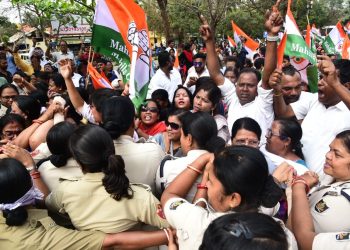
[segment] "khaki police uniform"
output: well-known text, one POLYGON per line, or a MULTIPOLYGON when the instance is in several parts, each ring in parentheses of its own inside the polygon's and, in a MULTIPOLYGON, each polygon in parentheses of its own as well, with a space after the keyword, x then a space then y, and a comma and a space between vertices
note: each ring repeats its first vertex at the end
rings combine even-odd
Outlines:
POLYGON ((142 223, 154 226, 160 228, 167 227, 168 223, 157 214, 160 204, 158 200, 153 195, 149 187, 143 184, 131 184, 130 187, 134 191, 133 198, 129 199, 124 198, 119 201, 117 201, 111 197, 102 184, 102 179, 105 175, 101 173, 87 173, 81 179, 75 180, 64 180, 46 199, 46 204, 49 209, 55 211, 68 214, 74 226, 79 230, 98 230, 107 233, 116 233, 125 231, 134 228, 142 223))
POLYGON ((313 192, 309 196, 309 203, 311 214, 312 214, 315 231, 316 233, 337 232, 342 232, 340 231, 349 232, 350 230, 350 181, 345 182, 337 182, 330 185, 320 187, 313 192))
POLYGON ((39 250, 58 249, 56 250, 69 249, 74 250, 101 249, 106 234, 99 232, 81 232, 64 228, 57 225, 55 223, 48 215, 46 210, 36 209, 28 209, 28 218, 24 225, 18 226, 8 226, 5 222, 6 220, 3 216, 1 211, 0 216, 0 249, 7 250, 39 250))
POLYGON ((125 165, 126 174, 129 179, 131 183, 141 183, 149 185, 155 194, 155 183, 156 173, 159 165, 165 154, 162 149, 159 145, 153 142, 134 142, 132 136, 122 135, 114 141, 115 150, 116 154, 121 155, 124 161, 125 165))
POLYGON ((348 232, 334 232, 330 233, 321 233, 315 236, 313 243, 312 249, 315 250, 346 250, 350 249, 350 233, 348 232))
MULTIPOLYGON (((212 221, 221 216, 228 213, 214 212, 208 207, 206 209, 195 204, 190 203, 186 200, 181 198, 170 198, 166 203, 164 209, 164 213, 166 218, 171 226, 177 230, 177 237, 180 250, 198 249, 202 242, 203 236, 207 228, 212 221)), ((298 249, 297 247, 297 243, 293 234, 285 227, 283 222, 279 220, 274 218, 278 222, 280 223, 285 232, 287 236, 288 241, 290 250, 298 249)))
POLYGON ((70 158, 64 166, 58 167, 54 166, 51 162, 50 160, 43 162, 40 166, 38 170, 40 172, 41 178, 47 186, 49 189, 51 191, 56 189, 60 182, 59 181, 60 178, 79 178, 83 177, 83 173, 80 166, 79 165, 73 158, 70 158))

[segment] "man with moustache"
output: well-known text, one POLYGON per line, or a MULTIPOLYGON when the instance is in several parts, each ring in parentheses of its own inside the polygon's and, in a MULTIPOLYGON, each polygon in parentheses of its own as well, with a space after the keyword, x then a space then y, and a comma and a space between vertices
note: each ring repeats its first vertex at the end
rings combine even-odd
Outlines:
POLYGON ((276 69, 270 77, 269 84, 273 89, 274 95, 274 108, 276 116, 283 117, 289 117, 294 116, 299 120, 303 120, 302 124, 303 136, 301 142, 303 146, 302 150, 305 157, 305 160, 310 169, 320 175, 322 180, 325 174, 322 171, 325 160, 324 155, 329 151, 329 145, 336 135, 342 131, 350 129, 350 112, 343 100, 337 93, 332 86, 336 84, 344 85, 350 82, 350 60, 335 60, 334 64, 328 56, 319 56, 318 67, 321 73, 321 77, 318 83, 318 93, 313 94, 312 98, 297 101, 297 102, 286 104, 282 94, 282 87, 281 80, 283 76, 281 70, 276 69))
POLYGON ((192 67, 188 70, 188 74, 184 84, 191 92, 193 94, 195 91, 196 86, 198 78, 203 77, 209 76, 209 72, 206 66, 206 55, 202 53, 197 53, 193 58, 193 67, 192 67))
POLYGON ((177 88, 177 86, 182 84, 181 76, 179 72, 177 70, 173 70, 174 61, 173 59, 167 51, 163 51, 165 52, 161 52, 158 56, 159 68, 156 72, 154 76, 152 78, 148 87, 147 99, 151 98, 152 93, 156 90, 159 89, 164 89, 168 92, 169 96, 169 101, 172 101, 174 93, 177 88))

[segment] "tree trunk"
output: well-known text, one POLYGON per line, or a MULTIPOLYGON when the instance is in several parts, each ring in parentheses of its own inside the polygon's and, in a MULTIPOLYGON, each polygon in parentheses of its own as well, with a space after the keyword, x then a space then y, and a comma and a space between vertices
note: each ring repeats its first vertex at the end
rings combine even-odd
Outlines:
POLYGON ((169 18, 167 10, 167 0, 157 0, 158 5, 161 13, 161 16, 163 21, 165 36, 167 41, 169 41, 171 38, 170 25, 169 18))

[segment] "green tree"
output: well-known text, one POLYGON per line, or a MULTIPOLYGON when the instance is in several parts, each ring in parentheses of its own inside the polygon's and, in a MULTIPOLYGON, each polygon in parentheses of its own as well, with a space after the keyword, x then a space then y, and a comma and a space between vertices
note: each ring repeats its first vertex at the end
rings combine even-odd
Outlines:
POLYGON ((7 17, 1 16, 0 17, 0 41, 3 42, 7 43, 9 38, 17 32, 17 26, 13 23, 11 23, 7 17))
POLYGON ((73 20, 70 16, 74 14, 75 15, 83 16, 88 19, 92 24, 92 19, 94 11, 94 0, 88 5, 86 0, 73 0, 69 1, 63 0, 58 0, 54 1, 48 0, 12 0, 12 4, 19 6, 20 8, 25 10, 24 20, 28 22, 38 28, 42 36, 45 37, 44 31, 46 27, 50 25, 50 21, 53 19, 59 20, 61 25, 72 21, 73 20))

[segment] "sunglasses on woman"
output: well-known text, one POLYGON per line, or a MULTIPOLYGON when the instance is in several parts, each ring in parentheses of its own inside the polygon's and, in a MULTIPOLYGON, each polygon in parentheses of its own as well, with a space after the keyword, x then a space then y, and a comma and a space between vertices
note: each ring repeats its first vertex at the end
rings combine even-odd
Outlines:
POLYGON ((166 121, 165 122, 165 123, 167 127, 170 126, 170 128, 174 130, 178 130, 180 127, 180 125, 172 122, 166 121))
POLYGON ((150 107, 142 106, 141 108, 141 112, 148 112, 148 111, 152 113, 158 113, 158 111, 159 111, 157 107, 150 107))

